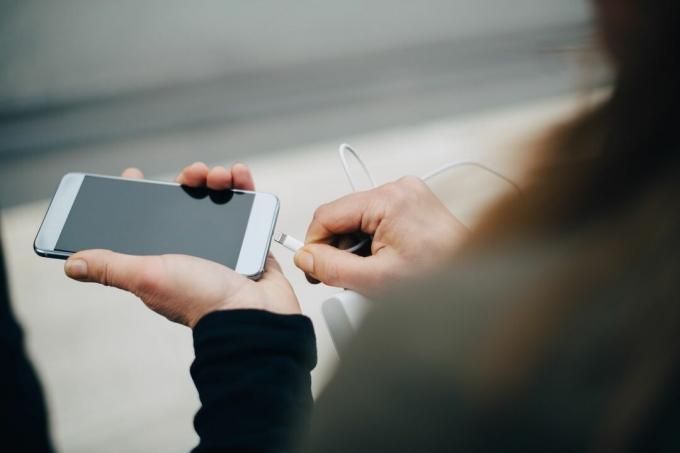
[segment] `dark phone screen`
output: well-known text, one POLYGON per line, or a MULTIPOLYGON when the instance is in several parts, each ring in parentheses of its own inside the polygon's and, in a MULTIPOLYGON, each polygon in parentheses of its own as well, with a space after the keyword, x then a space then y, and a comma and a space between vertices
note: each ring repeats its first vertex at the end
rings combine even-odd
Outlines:
POLYGON ((103 248, 127 254, 142 255, 155 255, 171 253, 193 255, 223 264, 233 269, 237 263, 255 195, 229 191, 216 191, 134 181, 85 176, 56 245, 56 250, 71 252, 95 248, 103 248))

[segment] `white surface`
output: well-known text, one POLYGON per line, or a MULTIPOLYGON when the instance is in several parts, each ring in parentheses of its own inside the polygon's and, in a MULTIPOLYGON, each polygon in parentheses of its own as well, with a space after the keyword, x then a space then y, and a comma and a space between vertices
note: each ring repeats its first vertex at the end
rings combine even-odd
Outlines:
MULTIPOLYGON (((38 257, 32 252, 32 243, 47 205, 47 200, 2 211, 2 225, 14 307, 27 332, 28 347, 46 388, 54 439, 60 451, 87 452, 187 451, 197 440, 192 428, 192 418, 198 406, 198 399, 188 373, 193 353, 189 329, 169 322, 145 308, 135 297, 114 289, 71 281, 63 275, 62 262, 38 257)), ((516 179, 520 175, 529 150, 521 140, 554 119, 572 110, 573 100, 561 99, 463 119, 455 118, 410 128, 342 138, 361 152, 379 184, 406 174, 421 174, 453 159, 476 159, 516 179)), ((275 193, 282 202, 277 230, 302 238, 316 206, 348 193, 349 188, 335 152, 339 143, 332 142, 283 151, 246 162, 253 168, 258 190, 275 193)), ((304 310, 312 319, 316 328, 320 362, 312 375, 314 391, 317 395, 332 375, 337 359, 321 315, 320 304, 338 290, 320 285, 311 286, 293 265, 290 252, 275 244, 271 247, 297 292, 304 310)), ((474 169, 462 169, 433 182, 433 188, 465 223, 472 224, 482 208, 508 188, 505 183, 474 169)), ((149 176, 153 176, 153 169, 146 169, 149 176)))

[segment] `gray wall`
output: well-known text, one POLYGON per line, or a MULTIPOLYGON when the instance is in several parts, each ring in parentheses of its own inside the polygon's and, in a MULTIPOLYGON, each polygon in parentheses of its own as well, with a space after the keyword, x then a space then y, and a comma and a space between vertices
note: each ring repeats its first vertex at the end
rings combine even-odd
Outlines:
POLYGON ((197 1, 175 0, 0 0, 0 111, 85 98, 115 95, 119 93, 245 72, 273 70, 278 67, 319 60, 331 59, 460 38, 500 34, 520 29, 547 28, 566 23, 585 21, 588 11, 587 0, 422 0, 418 1, 362 0, 325 1, 303 0, 207 0, 197 1))

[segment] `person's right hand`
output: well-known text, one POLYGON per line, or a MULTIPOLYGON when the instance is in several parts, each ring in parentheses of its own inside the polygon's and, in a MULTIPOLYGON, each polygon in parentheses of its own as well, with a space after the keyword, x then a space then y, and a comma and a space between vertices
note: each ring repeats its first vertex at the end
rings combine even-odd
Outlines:
POLYGON ((413 176, 408 176, 395 181, 367 191, 353 193, 318 208, 308 229, 304 247, 295 254, 295 264, 308 275, 308 279, 321 281, 329 285, 350 289, 369 295, 403 278, 426 272, 450 256, 466 237, 469 231, 446 207, 422 180, 413 176), (337 235, 361 232, 372 236, 371 255, 367 257, 358 256, 329 245, 337 235))

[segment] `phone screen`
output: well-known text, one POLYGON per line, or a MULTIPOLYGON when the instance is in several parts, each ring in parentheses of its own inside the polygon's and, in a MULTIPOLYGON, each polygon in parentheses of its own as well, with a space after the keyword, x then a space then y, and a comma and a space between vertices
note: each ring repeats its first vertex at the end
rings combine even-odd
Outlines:
POLYGON ((71 252, 96 248, 103 248, 122 253, 138 255, 186 254, 208 259, 235 269, 238 259, 256 194, 228 191, 218 191, 136 181, 85 176, 55 247, 58 251, 71 252))

